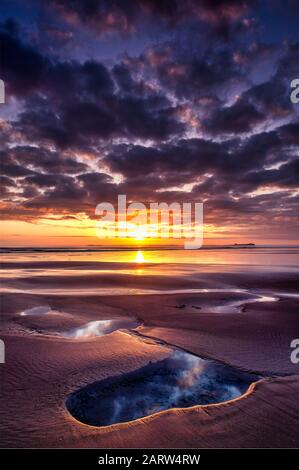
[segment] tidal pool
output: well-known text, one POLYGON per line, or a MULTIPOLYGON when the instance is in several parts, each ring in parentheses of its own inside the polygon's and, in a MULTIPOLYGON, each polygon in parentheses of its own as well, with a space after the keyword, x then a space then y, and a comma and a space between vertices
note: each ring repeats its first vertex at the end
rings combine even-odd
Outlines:
POLYGON ((113 320, 98 320, 89 322, 81 327, 75 328, 68 332, 63 333, 62 336, 78 339, 83 338, 87 338, 97 336, 102 336, 110 333, 117 330, 124 329, 135 328, 141 324, 136 321, 131 319, 127 319, 123 319, 113 320))
POLYGON ((116 376, 92 383, 74 392, 67 398, 66 406, 71 415, 83 423, 96 426, 105 426, 134 420, 164 410, 177 407, 182 408, 193 406, 224 402, 235 398, 245 393, 251 383, 257 380, 257 376, 239 371, 228 366, 210 360, 206 360, 180 350, 176 350, 167 358, 158 362, 150 363, 143 367, 127 374, 116 376))
POLYGON ((34 316, 45 315, 51 313, 57 313, 56 311, 52 311, 51 307, 47 306, 39 306, 35 307, 28 309, 25 310, 20 313, 20 316, 34 316))

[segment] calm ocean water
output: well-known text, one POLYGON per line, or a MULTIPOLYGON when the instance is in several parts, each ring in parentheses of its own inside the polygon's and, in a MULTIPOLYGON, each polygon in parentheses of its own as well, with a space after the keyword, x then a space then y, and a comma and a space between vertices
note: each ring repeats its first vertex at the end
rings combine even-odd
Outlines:
POLYGON ((152 249, 140 247, 133 249, 114 249, 66 248, 0 248, 1 257, 2 263, 59 261, 109 263, 115 263, 162 264, 166 263, 185 264, 249 265, 272 266, 299 266, 299 246, 256 246, 251 248, 241 247, 206 247, 196 250, 170 249, 152 249))

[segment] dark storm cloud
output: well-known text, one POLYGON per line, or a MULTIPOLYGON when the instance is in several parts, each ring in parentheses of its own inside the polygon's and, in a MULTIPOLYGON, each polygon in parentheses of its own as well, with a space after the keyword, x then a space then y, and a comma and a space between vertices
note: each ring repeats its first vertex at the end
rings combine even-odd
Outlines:
POLYGON ((41 188, 56 187, 57 184, 59 179, 59 175, 55 174, 46 174, 36 173, 36 174, 26 177, 23 182, 24 185, 35 186, 41 188))
POLYGON ((21 42, 20 40, 7 32, 0 31, 1 57, 1 77, 9 87, 8 91, 16 95, 21 95, 40 87, 46 66, 46 59, 35 49, 31 46, 21 42))
POLYGON ((81 173, 89 168, 84 164, 75 160, 74 158, 66 157, 57 152, 52 151, 41 147, 19 146, 10 151, 12 158, 21 165, 28 166, 34 170, 38 169, 50 173, 57 173, 66 174, 81 173))
POLYGON ((65 175, 56 175, 56 182, 54 188, 50 188, 45 192, 40 194, 39 196, 25 202, 23 206, 30 208, 44 209, 63 210, 67 208, 79 212, 85 208, 86 191, 82 188, 80 188, 75 179, 65 175))
POLYGON ((251 168, 262 167, 269 151, 279 145, 279 139, 275 133, 264 133, 243 141, 236 139, 224 142, 215 142, 203 139, 188 139, 180 140, 175 145, 171 143, 153 147, 147 147, 127 145, 116 146, 106 158, 106 164, 110 166, 111 170, 120 173, 129 178, 134 177, 140 174, 147 175, 159 175, 177 173, 182 175, 182 179, 203 174, 209 172, 215 172, 225 174, 231 174, 240 171, 244 171, 251 168))
POLYGON ((4 176, 11 177, 13 178, 26 176, 34 173, 32 171, 24 166, 19 164, 13 159, 9 153, 9 152, 4 151, 4 150, 0 152, 1 166, 1 174, 4 176))
POLYGON ((21 94, 24 96, 41 92, 45 94, 50 94, 51 98, 62 99, 62 97, 75 99, 83 93, 86 98, 90 97, 96 98, 113 92, 114 84, 107 69, 103 64, 93 61, 87 61, 82 64, 74 61, 63 61, 51 60, 45 56, 34 46, 24 41, 19 37, 10 34, 6 31, 0 31, 1 51, 1 76, 8 85, 11 93, 17 95, 21 94))
POLYGON ((248 132, 253 129, 258 124, 265 120, 265 115, 257 109, 252 104, 239 101, 230 107, 225 107, 217 111, 205 124, 205 130, 214 134, 225 133, 231 134, 248 132))
POLYGON ((141 67, 150 73, 157 75, 162 87, 172 92, 179 98, 185 98, 189 100, 193 100, 210 94, 217 97, 217 94, 223 90, 223 86, 231 86, 239 81, 242 82, 247 82, 244 68, 234 60, 234 55, 231 49, 208 49, 202 52, 199 40, 198 45, 198 49, 189 54, 185 49, 185 45, 168 44, 163 46, 151 47, 136 61, 135 59, 127 60, 132 68, 140 69, 141 67))
POLYGON ((2 199, 4 199, 10 196, 11 190, 13 190, 15 187, 15 183, 12 178, 6 177, 8 176, 1 175, 0 178, 0 194, 2 199))
POLYGON ((113 68, 112 72, 116 83, 119 88, 120 93, 124 94, 133 95, 143 96, 149 91, 147 85, 145 81, 137 81, 133 79, 131 71, 129 66, 128 66, 123 63, 119 63, 121 64, 116 64, 113 68))
POLYGON ((27 108, 21 114, 17 127, 19 131, 38 140, 47 140, 52 141, 61 148, 84 145, 98 139, 104 140, 110 137, 137 137, 159 139, 166 139, 170 136, 184 131, 184 125, 176 120, 175 112, 168 101, 162 97, 156 96, 150 96, 142 98, 131 96, 108 96, 100 103, 82 100, 77 102, 61 101, 56 107, 54 103, 46 106, 43 99, 35 99, 27 104, 27 108))
POLYGON ((215 135, 222 133, 226 134, 243 133, 249 132, 260 124, 281 119, 294 114, 290 100, 289 93, 290 95, 289 86, 276 78, 264 83, 253 86, 239 97, 238 97, 233 105, 229 106, 220 107, 214 110, 212 114, 206 121, 204 125, 205 130, 215 135))
POLYGON ((277 72, 278 76, 292 80, 293 78, 298 76, 299 51, 299 43, 297 42, 287 43, 287 51, 285 55, 279 60, 277 72))
MULTIPOLYGON (((45 98, 49 100, 46 104, 48 106, 51 100, 54 106, 64 100, 74 103, 79 100, 95 100, 113 93, 114 88, 114 84, 107 69, 103 64, 93 61, 87 61, 82 64, 74 61, 67 61, 63 62, 55 60, 51 60, 41 54, 37 48, 24 42, 18 37, 11 35, 7 32, 0 31, 1 53, 1 78, 5 81, 10 95, 15 95, 25 98, 34 97, 33 105, 38 105, 38 93, 42 96, 41 105, 45 105, 45 98)), ((30 100, 28 105, 30 108, 30 100)))
POLYGON ((95 206, 102 201, 106 201, 116 203, 117 201, 117 197, 116 188, 111 177, 105 173, 95 172, 90 172, 78 176, 77 180, 82 188, 86 191, 87 195, 86 200, 89 203, 91 211, 94 213, 95 206))
POLYGON ((291 145, 299 145, 299 123, 297 119, 297 122, 293 122, 280 127, 279 130, 279 134, 286 144, 291 145))
POLYGON ((170 101, 158 92, 146 89, 139 84, 135 83, 128 69, 116 67, 111 74, 103 64, 93 61, 87 61, 82 64, 74 61, 65 62, 51 61, 41 56, 38 51, 22 43, 20 39, 11 37, 5 32, 3 74, 11 93, 16 95, 23 94, 27 99, 16 128, 25 135, 37 140, 44 139, 52 141, 60 147, 68 147, 73 145, 83 145, 87 139, 102 139, 121 136, 164 139, 184 131, 184 125, 175 118, 175 110, 170 101), (117 91, 115 87, 115 80, 121 88, 117 91))
MULTIPOLYGON (((275 131, 261 133, 242 140, 234 139, 219 143, 198 139, 181 140, 175 144, 165 144, 153 147, 132 146, 128 145, 116 146, 111 153, 107 155, 106 162, 112 170, 123 175, 128 188, 133 185, 143 187, 138 175, 148 178, 150 188, 166 191, 159 194, 162 198, 171 186, 179 187, 187 183, 194 183, 193 194, 203 198, 212 197, 216 194, 225 198, 229 190, 233 195, 243 198, 245 193, 254 191, 261 186, 270 185, 293 188, 298 184, 298 164, 292 153, 285 152, 289 147, 296 125, 293 125, 283 126, 275 131), (281 167, 277 169, 264 169, 277 161, 281 161, 281 167), (200 183, 196 183, 199 178, 203 179, 200 183)), ((236 206, 232 201, 231 207, 236 206)), ((179 197, 183 197, 182 191, 179 197)))
POLYGON ((289 84, 287 84, 275 77, 273 79, 261 84, 254 86, 247 91, 243 95, 244 100, 247 100, 253 104, 268 116, 268 119, 272 117, 275 119, 277 117, 283 117, 290 113, 292 108, 289 95, 290 93, 289 88, 289 84))
POLYGON ((277 169, 265 170, 258 172, 252 172, 246 175, 246 184, 251 183, 251 188, 258 187, 262 184, 263 185, 274 185, 276 184, 283 188, 293 188, 295 189, 299 187, 299 159, 297 158, 281 165, 281 167, 277 169))
POLYGON ((108 96, 114 92, 114 83, 107 68, 101 63, 90 60, 83 63, 79 63, 75 61, 57 61, 52 64, 48 71, 47 80, 45 84, 45 91, 51 94, 58 99, 62 98, 76 100, 81 99, 99 99, 102 97, 108 96))
POLYGON ((168 27, 173 27, 189 19, 195 18, 204 22, 209 23, 217 27, 219 31, 223 31, 228 24, 237 20, 247 12, 249 7, 256 2, 249 0, 187 0, 183 2, 178 0, 72 0, 52 0, 52 6, 56 6, 62 17, 68 23, 73 24, 79 22, 84 25, 91 27, 100 35, 113 32, 129 34, 134 34, 145 21, 151 21, 160 22, 168 27))
POLYGON ((127 96, 116 101, 115 104, 115 111, 119 119, 121 119, 121 125, 129 135, 146 138, 160 139, 164 139, 174 134, 177 135, 183 132, 184 128, 183 124, 176 121, 174 110, 167 99, 161 96, 155 95, 144 98, 139 98, 131 96, 127 96))

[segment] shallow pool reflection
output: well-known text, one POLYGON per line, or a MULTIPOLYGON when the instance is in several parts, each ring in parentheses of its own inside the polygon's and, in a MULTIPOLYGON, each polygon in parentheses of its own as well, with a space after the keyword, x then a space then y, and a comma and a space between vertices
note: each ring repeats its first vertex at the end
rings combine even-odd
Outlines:
POLYGON ((205 360, 191 354, 176 350, 167 358, 161 361, 149 364, 133 372, 93 383, 75 392, 67 398, 66 406, 69 412, 78 420, 84 423, 97 426, 104 426, 134 420, 164 410, 176 407, 188 407, 199 404, 203 405, 222 402, 233 399, 243 394, 257 377, 234 369, 228 366, 209 360, 205 360))

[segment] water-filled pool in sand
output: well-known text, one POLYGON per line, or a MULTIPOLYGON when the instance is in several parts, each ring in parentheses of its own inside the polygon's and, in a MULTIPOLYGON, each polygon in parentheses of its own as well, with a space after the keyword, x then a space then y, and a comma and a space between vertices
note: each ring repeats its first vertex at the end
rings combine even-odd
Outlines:
POLYGON ((36 307, 30 308, 22 311, 19 315, 22 316, 38 316, 45 315, 51 313, 57 313, 57 312, 52 310, 51 307, 47 306, 38 306, 36 307))
POLYGON ((241 372, 228 366, 209 360, 203 359, 188 353, 176 349, 168 358, 154 363, 150 363, 139 369, 129 373, 92 383, 74 392, 67 398, 66 406, 71 415, 83 423, 96 426, 105 426, 130 421, 172 408, 183 408, 195 405, 203 405, 224 402, 235 398, 245 393, 251 383, 257 380, 257 376, 241 372))
POLYGON ((132 329, 140 326, 140 322, 131 317, 124 317, 113 319, 103 319, 90 321, 79 326, 70 327, 66 330, 57 331, 53 325, 56 316, 58 315, 65 320, 67 319, 71 325, 73 319, 76 323, 76 319, 72 314, 52 309, 49 305, 38 306, 24 310, 19 313, 19 317, 26 317, 26 326, 30 331, 41 333, 45 335, 57 336, 74 339, 83 339, 106 335, 115 331, 125 329, 132 329), (33 325, 32 322, 28 323, 32 317, 34 320, 33 325))
POLYGON ((102 336, 110 333, 117 330, 124 329, 135 328, 141 324, 133 319, 123 319, 116 320, 101 320, 91 321, 81 327, 75 328, 67 332, 60 334, 62 336, 76 339, 93 337, 94 336, 102 336))

